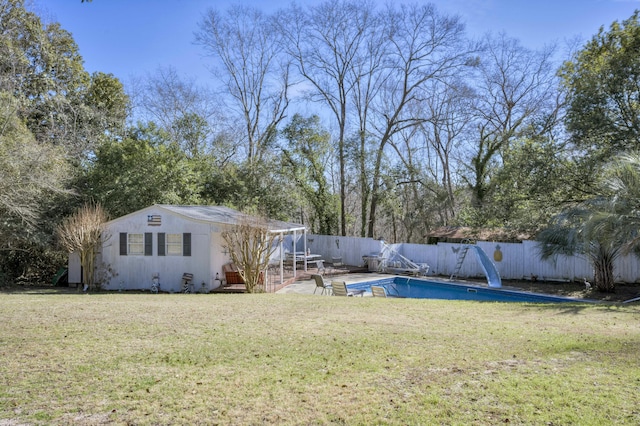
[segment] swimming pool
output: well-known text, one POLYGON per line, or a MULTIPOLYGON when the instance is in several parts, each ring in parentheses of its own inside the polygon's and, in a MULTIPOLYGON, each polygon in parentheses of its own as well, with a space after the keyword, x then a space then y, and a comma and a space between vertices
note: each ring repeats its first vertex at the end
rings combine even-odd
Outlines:
POLYGON ((347 284, 348 290, 363 290, 370 293, 372 285, 385 287, 388 297, 418 298, 485 301, 508 302, 555 303, 579 302, 590 303, 595 301, 583 299, 578 299, 512 290, 501 288, 490 288, 485 286, 448 282, 435 281, 419 278, 395 276, 386 278, 347 284))

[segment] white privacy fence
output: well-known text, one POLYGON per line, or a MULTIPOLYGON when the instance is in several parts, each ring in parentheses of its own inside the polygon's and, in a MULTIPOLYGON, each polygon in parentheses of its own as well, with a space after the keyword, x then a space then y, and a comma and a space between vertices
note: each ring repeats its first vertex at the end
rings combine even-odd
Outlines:
MULTIPOLYGON (((476 244, 483 249, 495 265, 502 279, 530 279, 535 276, 537 280, 560 281, 592 279, 593 275, 592 266, 583 256, 560 256, 554 260, 541 260, 536 241, 524 241, 520 243, 500 243, 480 241, 476 244)), ((313 253, 318 254, 329 263, 333 257, 341 257, 344 263, 356 266, 364 264, 363 257, 375 255, 382 251, 383 242, 369 238, 345 237, 307 234, 306 246, 313 253)), ((400 243, 389 245, 403 256, 418 264, 425 263, 429 265, 429 275, 437 275, 450 276, 454 271, 457 260, 457 255, 462 244, 448 243, 440 243, 432 245, 400 243)), ((619 258, 615 264, 616 281, 633 283, 640 280, 640 260, 633 255, 619 258)), ((473 251, 468 251, 457 277, 484 277, 484 272, 473 251)), ((295 244, 295 249, 301 252, 304 248, 304 236, 299 235, 295 244)), ((293 241, 289 240, 290 247, 294 246, 293 241)))

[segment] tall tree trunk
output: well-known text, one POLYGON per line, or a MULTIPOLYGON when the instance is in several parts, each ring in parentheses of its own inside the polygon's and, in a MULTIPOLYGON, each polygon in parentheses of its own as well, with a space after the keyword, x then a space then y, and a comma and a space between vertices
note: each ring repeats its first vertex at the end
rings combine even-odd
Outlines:
POLYGON ((346 187, 345 146, 344 140, 345 134, 346 110, 346 103, 342 102, 341 105, 340 116, 339 155, 340 181, 340 231, 342 236, 346 236, 346 187))
POLYGON ((359 168, 360 166, 360 174, 359 178, 360 182, 361 198, 361 215, 360 236, 365 238, 367 230, 367 211, 369 203, 370 191, 367 178, 366 149, 366 137, 363 131, 360 135, 359 168))
POLYGON ((372 180, 372 187, 370 195, 371 199, 370 204, 368 226, 368 232, 367 236, 370 238, 374 238, 375 225, 376 219, 377 205, 379 200, 380 184, 381 167, 384 150, 386 143, 389 139, 388 132, 384 135, 381 141, 380 145, 376 154, 376 158, 372 180))
POLYGON ((597 254, 592 261, 593 261, 594 271, 594 285, 597 290, 601 292, 615 292, 615 280, 613 256, 604 249, 600 248, 597 254))

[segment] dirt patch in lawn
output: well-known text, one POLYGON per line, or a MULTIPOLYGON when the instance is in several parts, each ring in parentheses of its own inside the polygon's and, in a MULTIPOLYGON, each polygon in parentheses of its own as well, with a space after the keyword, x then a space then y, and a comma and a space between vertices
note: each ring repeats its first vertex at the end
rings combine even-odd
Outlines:
POLYGON ((615 302, 622 302, 636 297, 640 297, 640 284, 617 283, 614 293, 608 293, 600 292, 593 288, 587 290, 584 282, 561 282, 539 281, 511 280, 502 280, 503 287, 512 287, 519 290, 540 293, 578 298, 615 302))

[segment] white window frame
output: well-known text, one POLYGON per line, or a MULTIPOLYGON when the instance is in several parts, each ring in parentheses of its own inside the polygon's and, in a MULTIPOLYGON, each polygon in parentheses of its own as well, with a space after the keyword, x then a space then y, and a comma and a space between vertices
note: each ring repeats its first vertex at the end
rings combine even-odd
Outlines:
POLYGON ((144 237, 145 239, 144 233, 127 233, 127 255, 145 255, 145 242, 144 237))
POLYGON ((183 233, 165 233, 165 254, 168 256, 183 256, 183 233))

